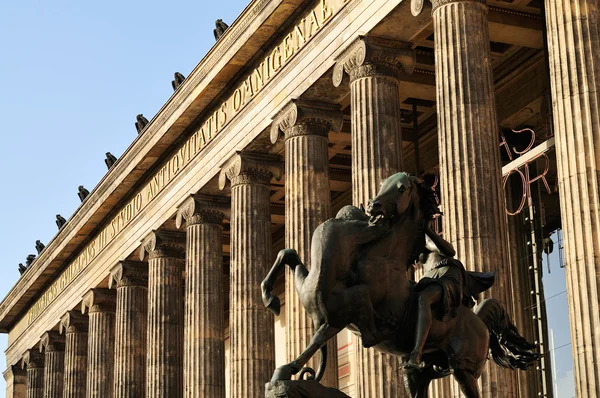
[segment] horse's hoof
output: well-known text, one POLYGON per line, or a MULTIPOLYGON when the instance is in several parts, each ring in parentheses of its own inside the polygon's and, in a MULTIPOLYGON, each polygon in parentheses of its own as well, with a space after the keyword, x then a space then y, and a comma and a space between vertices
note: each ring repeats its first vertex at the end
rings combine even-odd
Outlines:
POLYGON ((279 298, 277 296, 273 296, 266 300, 264 302, 265 306, 268 310, 272 312, 277 316, 279 316, 281 306, 279 298))

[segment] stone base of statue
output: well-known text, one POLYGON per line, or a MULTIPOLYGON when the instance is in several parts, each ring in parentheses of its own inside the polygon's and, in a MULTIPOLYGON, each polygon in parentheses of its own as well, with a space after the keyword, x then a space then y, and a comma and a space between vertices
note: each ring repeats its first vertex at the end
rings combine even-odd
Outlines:
POLYGON ((310 380, 288 380, 284 381, 277 381, 266 383, 265 398, 349 398, 349 396, 336 389, 323 386, 323 385, 318 382, 310 380))

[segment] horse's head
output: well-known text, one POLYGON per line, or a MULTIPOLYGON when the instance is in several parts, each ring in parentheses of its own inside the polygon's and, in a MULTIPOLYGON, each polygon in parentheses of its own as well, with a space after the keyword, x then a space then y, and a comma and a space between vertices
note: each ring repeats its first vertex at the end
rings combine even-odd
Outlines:
POLYGON ((386 219, 393 222, 400 216, 404 214, 415 203, 418 209, 420 202, 420 192, 423 182, 420 178, 408 174, 408 173, 401 172, 393 175, 383 181, 380 189, 376 197, 370 200, 367 207, 367 213, 370 218, 369 223, 375 224, 382 220, 386 219))

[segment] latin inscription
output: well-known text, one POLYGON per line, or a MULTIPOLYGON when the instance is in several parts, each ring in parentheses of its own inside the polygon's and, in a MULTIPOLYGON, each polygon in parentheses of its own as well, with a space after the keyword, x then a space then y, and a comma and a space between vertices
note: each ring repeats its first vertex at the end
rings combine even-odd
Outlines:
POLYGON ((97 256, 164 188, 216 135, 241 111, 306 43, 347 3, 352 0, 321 0, 315 7, 303 16, 290 31, 268 54, 262 61, 236 88, 227 100, 223 102, 219 108, 209 116, 199 128, 159 170, 132 200, 124 206, 105 228, 95 237, 42 295, 27 313, 27 323, 29 324, 39 316, 45 309, 87 265, 91 263, 97 256))

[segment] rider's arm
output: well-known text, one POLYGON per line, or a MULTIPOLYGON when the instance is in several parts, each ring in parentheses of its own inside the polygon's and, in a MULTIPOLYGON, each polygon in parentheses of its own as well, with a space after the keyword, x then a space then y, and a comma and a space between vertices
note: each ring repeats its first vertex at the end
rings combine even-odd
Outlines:
POLYGON ((435 244, 442 254, 448 257, 454 257, 456 253, 454 247, 435 232, 431 227, 428 221, 425 226, 425 231, 424 231, 427 235, 433 242, 435 244))

